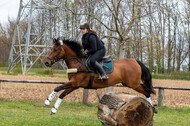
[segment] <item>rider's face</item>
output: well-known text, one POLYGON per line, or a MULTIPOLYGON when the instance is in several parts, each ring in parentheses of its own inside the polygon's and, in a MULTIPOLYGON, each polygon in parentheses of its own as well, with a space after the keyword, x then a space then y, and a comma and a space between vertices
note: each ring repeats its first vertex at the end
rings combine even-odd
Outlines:
POLYGON ((89 31, 85 28, 84 30, 82 27, 81 32, 83 35, 87 33, 89 31))

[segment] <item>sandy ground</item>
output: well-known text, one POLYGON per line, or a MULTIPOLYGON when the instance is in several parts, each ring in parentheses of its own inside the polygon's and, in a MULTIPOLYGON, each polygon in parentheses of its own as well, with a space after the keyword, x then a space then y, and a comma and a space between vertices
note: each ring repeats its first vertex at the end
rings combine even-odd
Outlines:
MULTIPOLYGON (((0 98, 7 99, 28 100, 32 100, 36 101, 45 102, 44 101, 54 89, 56 87, 60 85, 58 84, 39 84, 19 83, 12 83, 4 82, 0 84, 0 98)), ((189 106, 190 108, 190 91, 169 90, 164 90, 164 105, 176 107, 183 106, 189 106)), ((30 76, 28 75, 2 75, 1 72, 0 73, 0 79, 8 79, 29 80, 36 80, 63 81, 67 81, 67 78, 49 77, 30 76)), ((153 79, 153 86, 159 86, 180 87, 186 87, 190 88, 190 81, 179 80, 175 80, 153 79)), ((81 87, 64 98, 64 101, 75 102, 82 102, 83 90, 81 87)), ((97 94, 100 96, 104 94, 105 90, 106 89, 100 89, 96 90, 89 90, 89 102, 96 102, 98 101, 97 94)), ((129 88, 125 88, 117 87, 113 90, 119 92, 123 92, 135 95, 144 97, 144 96, 129 88)), ((152 95, 153 104, 157 104, 158 95, 158 91, 156 88, 156 95, 152 95)), ((56 99, 57 99, 59 95, 62 92, 60 92, 56 95, 56 99)))

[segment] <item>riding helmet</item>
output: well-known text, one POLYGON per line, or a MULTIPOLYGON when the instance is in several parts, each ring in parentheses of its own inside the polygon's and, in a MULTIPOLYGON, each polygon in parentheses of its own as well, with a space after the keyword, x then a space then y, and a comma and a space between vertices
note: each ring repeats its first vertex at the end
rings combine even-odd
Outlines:
POLYGON ((90 29, 90 25, 87 23, 83 23, 80 25, 80 29, 86 29, 84 28, 89 29, 90 29))

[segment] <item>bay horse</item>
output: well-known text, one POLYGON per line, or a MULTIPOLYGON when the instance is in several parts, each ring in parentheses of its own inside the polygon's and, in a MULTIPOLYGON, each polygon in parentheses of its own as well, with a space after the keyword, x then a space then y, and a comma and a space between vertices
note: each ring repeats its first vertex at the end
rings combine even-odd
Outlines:
MULTIPOLYGON (((113 60, 113 68, 114 66, 113 72, 108 74, 109 78, 110 79, 102 80, 98 79, 99 75, 98 74, 94 74, 94 79, 93 79, 91 84, 91 88, 96 89, 101 88, 105 88, 120 83, 124 86, 126 86, 135 90, 140 93, 144 94, 146 96, 147 102, 148 100, 152 106, 151 96, 150 95, 151 93, 155 94, 155 91, 153 90, 152 83, 152 78, 148 68, 142 63, 139 61, 132 59, 120 59, 118 60, 113 60), (140 83, 143 82, 143 84, 140 83)), ((45 60, 45 65, 50 68, 53 64, 61 59, 65 60, 68 69, 76 68, 79 70, 83 71, 87 70, 86 65, 85 67, 85 62, 88 58, 81 58, 82 54, 82 50, 81 52, 82 47, 80 43, 76 41, 68 40, 53 39, 53 44, 54 44, 50 52, 48 57, 45 60)), ((75 90, 81 87, 82 88, 89 88, 88 84, 92 73, 86 72, 78 72, 74 73, 68 73, 68 77, 69 81, 64 83, 60 86, 56 87, 54 90, 45 101, 45 105, 43 106, 49 106, 51 101, 60 90, 65 90, 61 93, 54 106, 51 110, 51 114, 55 114, 63 98, 70 93, 75 90)))

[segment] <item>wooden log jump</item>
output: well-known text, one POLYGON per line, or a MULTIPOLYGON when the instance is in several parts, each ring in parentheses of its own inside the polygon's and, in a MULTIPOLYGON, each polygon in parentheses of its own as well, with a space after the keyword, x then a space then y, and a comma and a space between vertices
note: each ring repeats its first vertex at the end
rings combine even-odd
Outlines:
POLYGON ((153 124, 153 117, 156 110, 155 109, 152 105, 144 99, 140 97, 135 97, 137 96, 122 93, 114 92, 110 92, 105 94, 104 95, 101 99, 98 106, 98 118, 100 122, 101 122, 103 126, 126 126, 152 126, 153 124))

